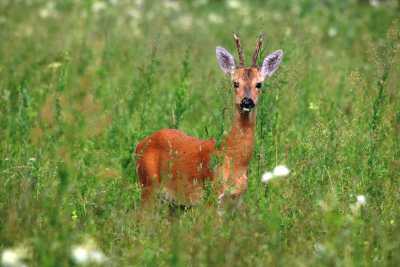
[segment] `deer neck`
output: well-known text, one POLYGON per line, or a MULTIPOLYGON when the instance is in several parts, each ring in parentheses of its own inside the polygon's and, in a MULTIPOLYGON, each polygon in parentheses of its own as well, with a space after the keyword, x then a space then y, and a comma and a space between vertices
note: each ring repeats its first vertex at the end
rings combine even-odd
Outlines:
POLYGON ((235 108, 235 112, 233 118, 232 128, 231 130, 224 140, 222 144, 221 151, 224 156, 224 167, 230 169, 229 173, 229 177, 234 179, 246 174, 248 165, 250 160, 252 156, 254 145, 254 136, 256 121, 256 114, 255 110, 249 113, 244 113, 239 110, 239 108, 235 108))

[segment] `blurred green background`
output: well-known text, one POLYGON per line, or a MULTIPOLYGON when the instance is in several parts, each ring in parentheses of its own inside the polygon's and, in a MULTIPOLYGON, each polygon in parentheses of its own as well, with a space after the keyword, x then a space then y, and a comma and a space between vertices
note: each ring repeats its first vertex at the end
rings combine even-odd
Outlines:
POLYGON ((80 1, 0 0, 0 252, 8 248, 25 247, 24 262, 29 266, 68 266, 77 264, 71 256, 71 247, 89 238, 105 253, 109 266, 400 266, 400 101, 399 97, 400 45, 400 1, 333 1, 298 0, 240 1, 235 0, 153 1, 136 0, 80 1), (249 171, 249 188, 239 208, 218 216, 215 201, 207 198, 201 206, 172 216, 167 208, 162 205, 147 215, 140 210, 140 193, 132 153, 138 140, 161 128, 178 128, 193 136, 220 140, 229 129, 232 110, 232 89, 229 79, 220 71, 215 58, 215 46, 223 46, 236 55, 232 34, 233 30, 240 34, 248 63, 258 34, 263 31, 266 35, 262 57, 277 49, 283 49, 285 54, 280 69, 264 86, 264 93, 257 108, 257 142, 249 171), (279 164, 286 164, 291 170, 290 176, 265 185, 260 182, 262 174, 279 164), (356 195, 365 195, 367 204, 354 211, 356 195))

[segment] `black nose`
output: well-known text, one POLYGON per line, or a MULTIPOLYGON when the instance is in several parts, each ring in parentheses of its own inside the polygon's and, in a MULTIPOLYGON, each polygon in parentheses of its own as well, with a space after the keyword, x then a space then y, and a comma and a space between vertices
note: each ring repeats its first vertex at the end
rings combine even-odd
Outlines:
POLYGON ((247 97, 244 97, 241 102, 240 105, 241 109, 244 110, 242 109, 247 109, 249 110, 255 107, 255 105, 252 99, 247 97))

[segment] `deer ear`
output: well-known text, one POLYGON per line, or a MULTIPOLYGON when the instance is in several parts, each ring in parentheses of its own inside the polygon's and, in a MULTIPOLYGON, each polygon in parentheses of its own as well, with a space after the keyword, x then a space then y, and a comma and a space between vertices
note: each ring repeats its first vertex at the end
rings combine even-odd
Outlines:
POLYGON ((283 56, 283 52, 282 50, 278 50, 268 55, 264 60, 261 67, 261 73, 264 79, 269 78, 278 68, 281 62, 283 56))
POLYGON ((216 50, 216 55, 218 62, 219 65, 222 71, 226 74, 232 74, 234 69, 235 69, 235 61, 233 56, 225 49, 221 47, 217 47, 216 50))

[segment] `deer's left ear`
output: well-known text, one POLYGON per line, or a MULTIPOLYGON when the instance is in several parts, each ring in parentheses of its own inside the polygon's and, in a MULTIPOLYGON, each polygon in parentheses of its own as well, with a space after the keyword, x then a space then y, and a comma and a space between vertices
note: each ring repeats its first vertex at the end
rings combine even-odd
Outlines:
POLYGON ((283 55, 283 51, 282 50, 278 50, 270 54, 265 58, 261 67, 261 73, 264 79, 269 78, 278 68, 282 60, 283 55))

